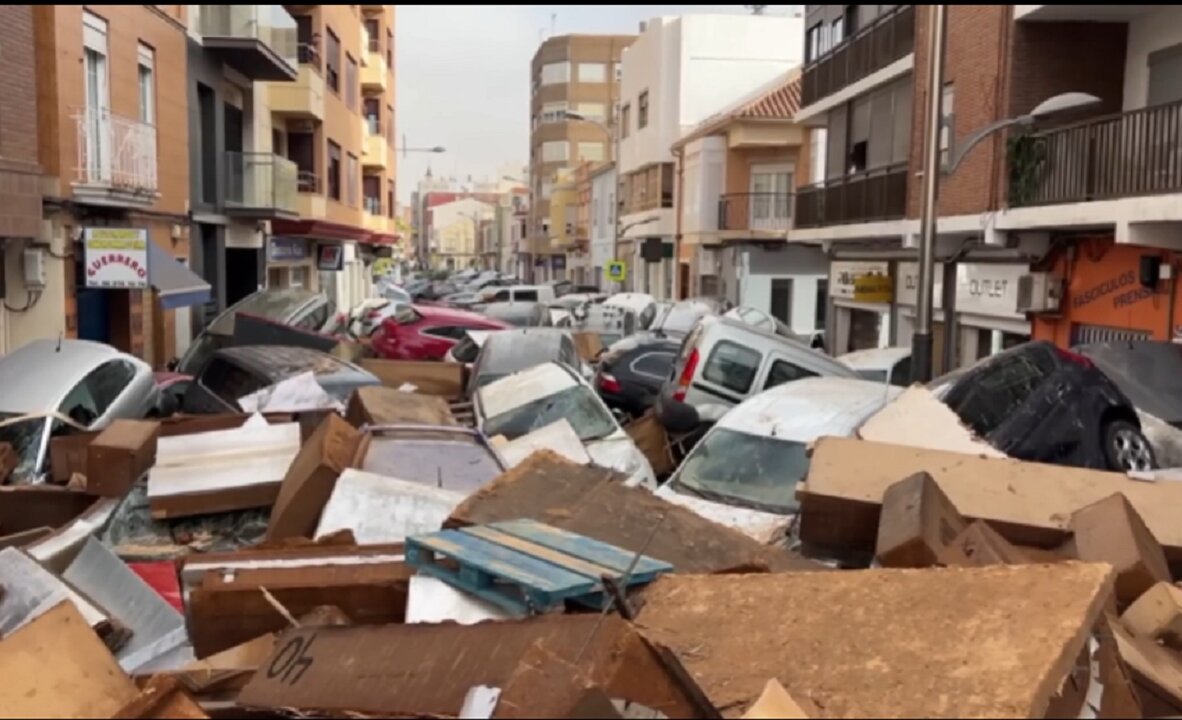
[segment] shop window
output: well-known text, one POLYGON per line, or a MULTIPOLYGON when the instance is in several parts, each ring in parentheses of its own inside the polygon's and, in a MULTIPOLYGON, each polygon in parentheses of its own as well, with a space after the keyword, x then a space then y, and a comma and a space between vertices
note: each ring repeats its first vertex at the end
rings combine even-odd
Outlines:
POLYGON ((741 394, 746 393, 751 387, 759 367, 761 356, 759 352, 728 341, 720 341, 713 350, 706 364, 703 375, 705 380, 741 394))

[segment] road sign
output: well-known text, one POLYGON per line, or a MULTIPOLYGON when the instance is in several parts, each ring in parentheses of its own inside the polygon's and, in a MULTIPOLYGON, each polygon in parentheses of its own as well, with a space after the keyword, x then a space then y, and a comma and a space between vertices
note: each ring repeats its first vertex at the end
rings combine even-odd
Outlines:
POLYGON ((621 282, 625 280, 627 276, 627 271, 626 264, 622 261, 610 261, 606 267, 606 274, 608 279, 614 282, 621 282))

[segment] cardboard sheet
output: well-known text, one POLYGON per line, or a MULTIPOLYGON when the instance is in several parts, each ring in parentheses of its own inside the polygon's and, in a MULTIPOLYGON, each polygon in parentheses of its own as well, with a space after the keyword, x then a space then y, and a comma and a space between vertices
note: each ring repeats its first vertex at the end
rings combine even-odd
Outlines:
POLYGON ((317 540, 342 530, 351 530, 357 542, 361 545, 402 542, 409 535, 438 531, 464 496, 456 492, 349 468, 341 474, 321 515, 315 533, 317 540))
POLYGON ((469 625, 489 620, 510 620, 515 616, 496 606, 453 588, 440 580, 427 576, 417 575, 410 578, 406 617, 406 623, 427 623, 454 622, 464 625, 469 625))
POLYGON ((414 385, 418 393, 453 399, 462 397, 464 393, 464 366, 460 364, 426 361, 401 361, 370 358, 363 358, 359 363, 361 367, 377 376, 384 386, 397 389, 407 383, 414 385))
POLYGON ((590 464, 592 460, 585 447, 568 421, 563 418, 498 447, 499 451, 510 467, 518 465, 536 451, 544 449, 550 450, 570 461, 581 465, 590 464))
POLYGON ((796 490, 801 503, 801 536, 806 541, 833 548, 866 549, 873 548, 882 499, 887 487, 918 471, 927 471, 964 517, 989 521, 1007 540, 1020 545, 1053 548, 1066 539, 1072 513, 1120 491, 1130 501, 1172 561, 1182 560, 1182 523, 1177 522, 1176 508, 1182 507, 1182 483, 1133 481, 1121 474, 1002 459, 989 459, 963 454, 825 436, 815 444, 807 478, 796 490))
POLYGON ((64 601, 0 642, 0 718, 108 718, 138 695, 136 686, 123 672, 102 642, 70 603, 64 601))
POLYGON ((1008 456, 978 437, 960 421, 958 416, 927 389, 920 385, 913 385, 864 422, 856 434, 863 440, 977 455, 994 458, 1004 458, 1008 456))
POLYGON ((369 386, 356 389, 349 400, 345 416, 352 425, 359 428, 365 425, 408 424, 453 426, 458 425, 447 401, 442 397, 403 391, 383 386, 369 386))
POLYGON ((668 575, 647 588, 638 621, 645 635, 673 650, 711 701, 726 715, 740 715, 763 693, 768 678, 775 678, 794 699, 822 707, 826 717, 1021 717, 1040 718, 1082 651, 1112 591, 1112 568, 1102 564, 1066 563, 1052 566, 995 566, 969 569, 883 570, 714 576, 668 575))

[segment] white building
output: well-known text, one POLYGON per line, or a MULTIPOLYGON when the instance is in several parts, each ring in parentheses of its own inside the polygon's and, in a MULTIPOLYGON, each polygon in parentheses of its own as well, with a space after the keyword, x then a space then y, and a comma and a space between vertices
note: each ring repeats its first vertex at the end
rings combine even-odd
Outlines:
POLYGON ((429 210, 432 214, 430 243, 433 249, 432 266, 453 269, 475 267, 479 261, 478 235, 481 222, 495 218, 495 206, 472 198, 463 198, 450 202, 440 204, 429 210))
POLYGON ((597 169, 591 176, 590 260, 591 270, 591 282, 598 285, 606 291, 618 290, 623 284, 612 282, 605 274, 609 263, 614 259, 615 249, 614 244, 615 236, 617 175, 614 164, 606 164, 597 169))
POLYGON ((666 297, 672 294, 673 240, 676 230, 673 158, 669 147, 686 132, 716 111, 803 62, 803 20, 799 18, 748 15, 701 15, 657 18, 642 26, 639 38, 623 54, 619 122, 619 171, 622 181, 621 256, 629 262, 630 287, 666 297), (646 252, 649 262, 641 262, 646 252))

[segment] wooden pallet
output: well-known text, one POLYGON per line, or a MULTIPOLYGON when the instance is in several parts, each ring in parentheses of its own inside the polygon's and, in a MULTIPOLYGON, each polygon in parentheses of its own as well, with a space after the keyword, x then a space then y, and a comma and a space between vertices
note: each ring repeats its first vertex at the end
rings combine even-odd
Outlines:
POLYGON ((605 576, 617 581, 622 589, 649 583, 661 574, 672 571, 671 564, 645 556, 639 557, 630 575, 624 577, 636 557, 635 553, 528 519, 444 531, 407 538, 405 542, 406 562, 423 573, 437 578, 456 588, 520 615, 538 614, 555 608, 570 600, 594 608, 602 608, 607 599, 601 579, 605 576))

